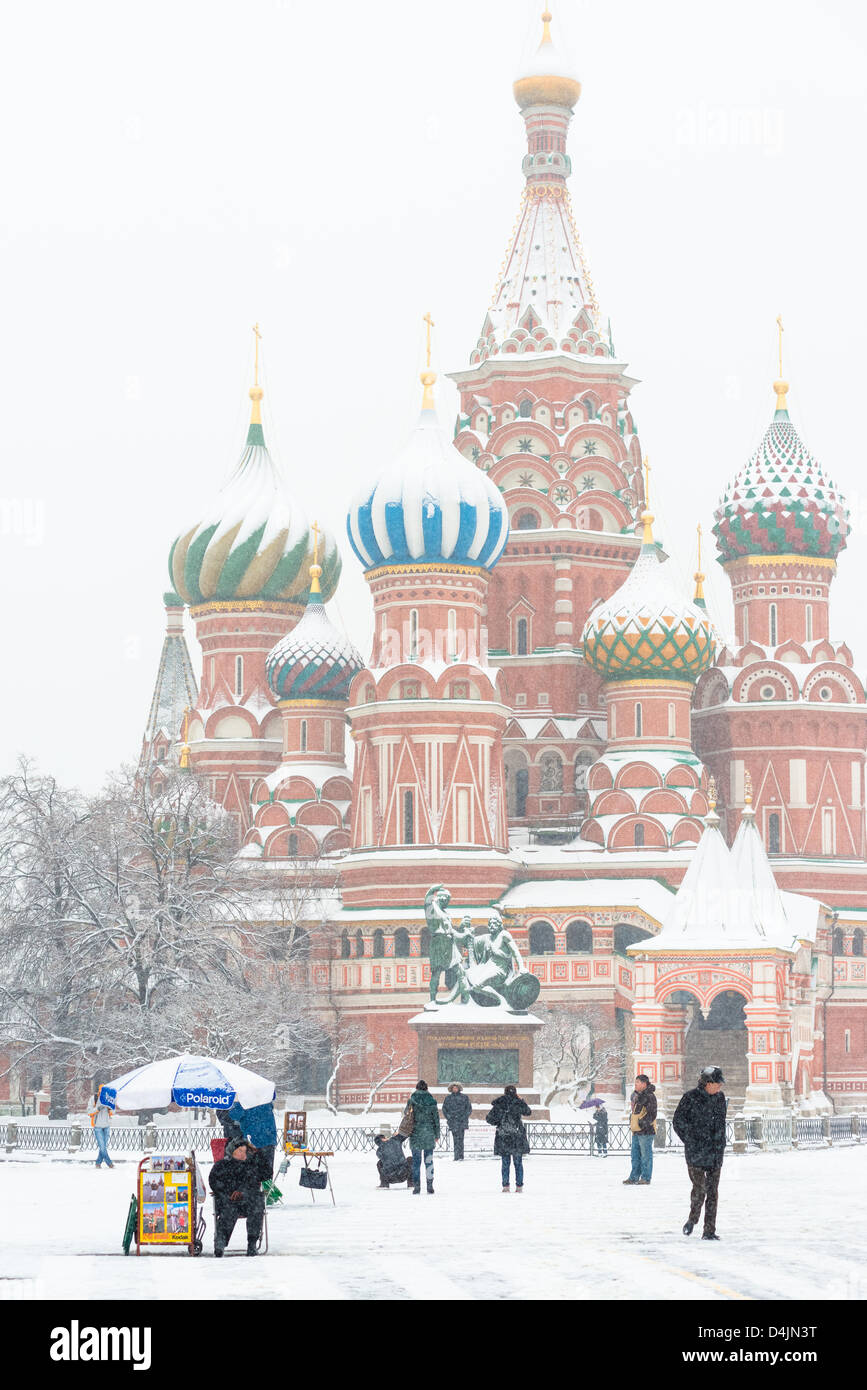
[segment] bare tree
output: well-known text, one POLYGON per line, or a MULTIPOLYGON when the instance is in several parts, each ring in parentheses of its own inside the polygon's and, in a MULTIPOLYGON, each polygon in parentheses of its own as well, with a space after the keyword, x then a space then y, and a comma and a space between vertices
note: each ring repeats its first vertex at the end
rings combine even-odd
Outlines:
POLYGON ((566 1104, 576 1108, 589 1093, 593 1083, 610 1072, 615 1065, 622 1066, 624 1055, 624 1043, 619 1031, 602 1011, 589 1004, 572 1009, 552 1007, 537 1010, 545 1023, 537 1038, 535 1054, 537 1071, 540 1075, 542 1103, 549 1106, 556 1095, 563 1095, 566 1104))
POLYGON ((377 1096, 392 1079, 414 1063, 417 1055, 417 1048, 402 1048, 391 1039, 381 1039, 368 1049, 372 1074, 368 1072, 371 1082, 368 1098, 361 1114, 366 1115, 370 1112, 377 1096))

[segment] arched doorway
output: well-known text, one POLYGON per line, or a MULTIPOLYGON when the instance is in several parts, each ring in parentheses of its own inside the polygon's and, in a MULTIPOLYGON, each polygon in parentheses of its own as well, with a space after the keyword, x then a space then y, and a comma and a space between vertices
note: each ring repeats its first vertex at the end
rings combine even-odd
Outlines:
POLYGON ((665 1006, 673 1021, 682 1021, 683 1032, 682 1053, 682 1092, 696 1087, 702 1067, 720 1065, 725 1079, 724 1089, 729 1103, 729 1116, 742 1107, 748 1081, 748 1034, 745 1011, 748 1000, 738 989, 725 989, 715 995, 709 1006, 703 1011, 699 1000, 690 990, 677 990, 665 1000, 665 1006))

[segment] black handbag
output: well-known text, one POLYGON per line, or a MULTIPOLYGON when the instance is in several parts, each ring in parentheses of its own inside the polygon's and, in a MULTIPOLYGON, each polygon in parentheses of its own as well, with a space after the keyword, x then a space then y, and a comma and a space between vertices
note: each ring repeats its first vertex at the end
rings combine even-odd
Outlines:
POLYGON ((299 1176, 299 1185, 309 1189, 321 1190, 327 1188, 327 1171, 323 1169, 312 1168, 306 1166, 301 1169, 299 1176))

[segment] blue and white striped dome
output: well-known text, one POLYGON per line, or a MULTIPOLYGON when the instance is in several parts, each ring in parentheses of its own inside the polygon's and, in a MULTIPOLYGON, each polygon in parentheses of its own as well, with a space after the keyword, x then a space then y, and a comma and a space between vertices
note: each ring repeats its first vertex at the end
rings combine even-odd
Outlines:
POLYGON ((372 486, 368 482, 353 498, 346 521, 350 543, 366 570, 389 564, 437 564, 471 566, 492 570, 508 540, 508 512, 503 496, 488 477, 459 453, 440 426, 434 409, 422 409, 419 422, 404 449, 372 486))

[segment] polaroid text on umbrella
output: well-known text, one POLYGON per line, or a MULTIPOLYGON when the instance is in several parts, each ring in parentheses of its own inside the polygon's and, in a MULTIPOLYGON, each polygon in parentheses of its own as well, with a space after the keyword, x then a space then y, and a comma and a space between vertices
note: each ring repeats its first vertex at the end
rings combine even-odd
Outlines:
POLYGON ((78 1320, 73 1319, 68 1327, 56 1327, 52 1329, 51 1336, 50 1358, 55 1361, 118 1361, 133 1362, 133 1370, 148 1370, 151 1365, 151 1327, 103 1327, 87 1326, 81 1327, 78 1320))
POLYGON ((191 1089, 173 1088, 173 1098, 179 1106, 200 1106, 220 1108, 230 1108, 234 1100, 234 1093, 228 1092, 210 1092, 199 1089, 191 1089))

